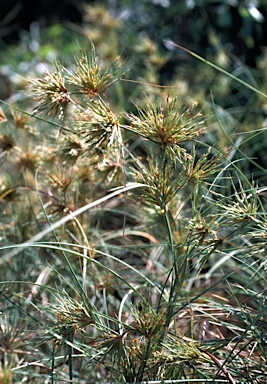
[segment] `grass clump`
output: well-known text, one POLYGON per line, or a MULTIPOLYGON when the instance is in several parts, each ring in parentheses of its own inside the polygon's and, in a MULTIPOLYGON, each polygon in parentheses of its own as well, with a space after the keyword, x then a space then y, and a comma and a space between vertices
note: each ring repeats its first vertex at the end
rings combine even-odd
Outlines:
POLYGON ((257 180, 249 179, 245 169, 250 158, 240 158, 232 136, 225 134, 228 148, 222 151, 215 139, 211 140, 212 132, 224 134, 224 125, 213 116, 205 115, 195 102, 187 103, 163 89, 148 96, 146 105, 135 103, 131 111, 120 109, 109 94, 111 86, 119 82, 125 72, 117 60, 106 68, 91 45, 91 52, 81 51, 73 67, 65 67, 58 63, 41 78, 30 80, 32 96, 30 103, 33 113, 11 105, 11 114, 3 103, 5 129, 0 137, 2 175, 0 180, 1 230, 2 302, 0 327, 2 335, 0 376, 4 382, 21 381, 25 382, 80 383, 112 382, 123 383, 195 382, 238 383, 266 383, 266 325, 264 318, 266 307, 266 205, 264 200, 265 186, 257 186, 257 180), (22 350, 21 340, 27 344, 22 350))

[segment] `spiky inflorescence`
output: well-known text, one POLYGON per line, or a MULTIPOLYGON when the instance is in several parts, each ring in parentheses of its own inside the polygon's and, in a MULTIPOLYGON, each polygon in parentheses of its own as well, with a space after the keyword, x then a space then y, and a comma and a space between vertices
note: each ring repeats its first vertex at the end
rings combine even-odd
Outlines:
POLYGON ((35 96, 35 99, 41 103, 35 108, 34 112, 38 113, 44 110, 48 116, 51 113, 55 113, 59 118, 59 119, 63 120, 65 113, 67 107, 71 100, 69 92, 65 85, 65 78, 63 75, 64 71, 64 67, 58 63, 55 64, 55 72, 49 72, 48 70, 44 79, 37 78, 30 81, 32 91, 35 96))
POLYGON ((169 155, 176 156, 182 151, 181 144, 186 141, 194 139, 200 135, 204 130, 204 122, 199 112, 192 113, 198 103, 195 103, 189 108, 184 109, 178 105, 176 97, 172 100, 168 97, 165 104, 157 108, 152 102, 149 102, 144 110, 138 108, 139 116, 129 113, 125 115, 131 121, 131 129, 137 133, 159 144, 169 155))

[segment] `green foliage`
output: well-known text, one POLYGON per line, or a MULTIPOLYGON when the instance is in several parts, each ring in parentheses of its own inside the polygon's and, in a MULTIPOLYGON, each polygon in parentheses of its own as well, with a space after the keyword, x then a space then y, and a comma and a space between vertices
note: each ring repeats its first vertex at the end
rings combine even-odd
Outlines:
MULTIPOLYGON (((146 40, 140 48, 138 60, 146 62, 137 83, 132 82, 118 55, 118 47, 101 44, 99 39, 96 47, 90 40, 74 60, 66 59, 64 65, 58 62, 32 78, 31 71, 25 99, 15 103, 2 102, 0 146, 1 173, 0 178, 1 309, 0 330, 2 335, 0 377, 3 382, 100 383, 181 382, 264 383, 267 377, 266 364, 266 249, 267 226, 265 194, 266 170, 246 150, 265 131, 264 126, 255 134, 243 115, 243 129, 237 130, 235 115, 211 102, 205 104, 203 92, 196 93, 199 103, 193 102, 187 86, 157 87, 158 77, 155 45, 146 40), (147 73, 150 84, 142 83, 147 73), (135 101, 130 108, 129 93, 135 101), (258 173, 251 175, 251 164, 258 173)), ((96 40, 101 28, 115 35, 123 28, 103 7, 90 7, 89 24, 101 15, 101 23, 92 30, 92 41, 96 40)), ((236 77, 224 70, 223 77, 234 81, 236 77)), ((55 28, 48 32, 54 36, 61 33, 55 28)), ((207 61, 204 71, 214 71, 207 61)))

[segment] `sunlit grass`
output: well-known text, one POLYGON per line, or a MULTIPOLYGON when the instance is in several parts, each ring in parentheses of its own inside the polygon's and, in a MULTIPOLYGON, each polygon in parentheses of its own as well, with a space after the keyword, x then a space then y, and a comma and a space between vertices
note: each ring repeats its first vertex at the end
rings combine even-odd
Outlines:
POLYGON ((99 383, 167 383, 171 382, 266 383, 266 249, 267 228, 265 195, 266 189, 247 169, 251 163, 265 181, 266 170, 243 150, 255 136, 239 136, 228 130, 219 107, 213 102, 213 117, 195 103, 181 100, 159 87, 129 111, 115 104, 111 96, 119 87, 122 73, 119 60, 109 66, 97 54, 91 42, 91 52, 81 51, 72 67, 66 68, 58 63, 39 77, 31 80, 29 107, 3 103, 0 154, 2 172, 0 176, 1 242, 1 354, 0 377, 3 382, 99 383))

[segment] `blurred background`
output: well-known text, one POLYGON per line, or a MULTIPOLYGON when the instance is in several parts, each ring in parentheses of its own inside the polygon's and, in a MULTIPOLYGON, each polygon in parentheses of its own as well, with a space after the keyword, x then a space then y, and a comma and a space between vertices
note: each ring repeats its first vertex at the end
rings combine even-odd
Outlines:
POLYGON ((30 31, 32 23, 38 23, 41 29, 57 23, 64 23, 69 21, 80 25, 88 19, 87 12, 83 12, 86 5, 102 5, 115 17, 122 21, 129 31, 148 34, 150 38, 159 42, 164 38, 169 38, 194 50, 211 51, 217 51, 219 42, 231 52, 250 65, 255 64, 255 56, 260 53, 262 46, 266 45, 266 10, 267 4, 265 0, 226 0, 222 1, 204 0, 138 0, 134 1, 124 0, 97 1, 73 0, 63 0, 55 4, 54 0, 41 0, 37 3, 30 0, 2 0, 0 14, 0 37, 7 43, 13 42, 19 39, 22 30, 30 31))
POLYGON ((249 65, 255 65, 257 56, 262 52, 262 48, 266 45, 267 34, 266 13, 267 4, 266 0, 226 0, 222 1, 206 0, 138 0, 134 1, 124 0, 97 1, 73 0, 63 0, 56 3, 52 0, 41 0, 37 2, 29 0, 2 0, 0 12, 0 38, 7 44, 17 42, 20 38, 22 31, 30 31, 33 25, 45 28, 59 23, 63 25, 70 22, 81 25, 90 19, 90 11, 84 11, 88 5, 94 6, 101 5, 123 24, 128 33, 146 35, 161 45, 163 39, 170 39, 195 51, 212 54, 218 52, 221 44, 230 53, 236 56, 245 63, 249 65))
MULTIPOLYGON (((36 65, 41 61, 61 60, 77 50, 77 43, 84 46, 85 40, 90 38, 96 46, 101 46, 102 53, 106 58, 111 59, 119 54, 132 64, 132 76, 142 78, 146 69, 145 77, 147 82, 166 84, 178 76, 184 78, 189 86, 200 84, 203 93, 205 87, 209 93, 210 87, 223 89, 217 95, 219 104, 223 107, 233 106, 233 100, 225 97, 223 90, 229 91, 224 81, 216 82, 209 68, 201 66, 201 70, 196 70, 199 63, 187 54, 166 42, 172 41, 202 56, 228 71, 233 72, 245 80, 250 76, 261 85, 264 77, 265 67, 264 60, 267 42, 267 0, 216 0, 138 0, 134 1, 126 0, 95 1, 83 0, 63 0, 56 3, 52 0, 41 0, 37 2, 29 0, 2 0, 0 11, 0 45, 1 51, 0 64, 11 66, 0 70, 1 80, 7 86, 1 92, 0 97, 5 99, 13 93, 8 77, 14 59, 17 72, 28 70, 28 64, 33 58, 36 65), (264 72, 255 74, 257 68, 264 72), (252 71, 250 75, 244 65, 252 71)), ((237 104, 244 104, 251 95, 244 93, 237 104)), ((237 94, 236 89, 232 89, 230 94, 237 94)))
MULTIPOLYGON (((0 17, 0 99, 12 102, 24 99, 21 90, 25 89, 29 78, 40 77, 57 60, 68 66, 72 63, 80 47, 89 49, 91 39, 104 62, 112 63, 119 55, 130 70, 126 74, 126 78, 140 83, 123 83, 116 90, 116 107, 128 110, 133 108, 133 101, 144 98, 144 92, 155 95, 160 93, 158 89, 147 85, 171 85, 174 89, 174 93, 184 101, 195 99, 202 107, 214 109, 211 104, 218 106, 217 113, 229 132, 249 132, 260 129, 265 126, 267 108, 266 99, 169 43, 174 42, 198 54, 228 72, 255 87, 264 93, 267 88, 267 0, 134 0, 111 0, 107 1, 63 0, 56 2, 52 0, 41 0, 37 2, 26 0, 1 0, 0 17)), ((256 156, 260 165, 265 163, 267 144, 265 139, 259 144, 258 138, 251 140, 247 155, 256 156)))

